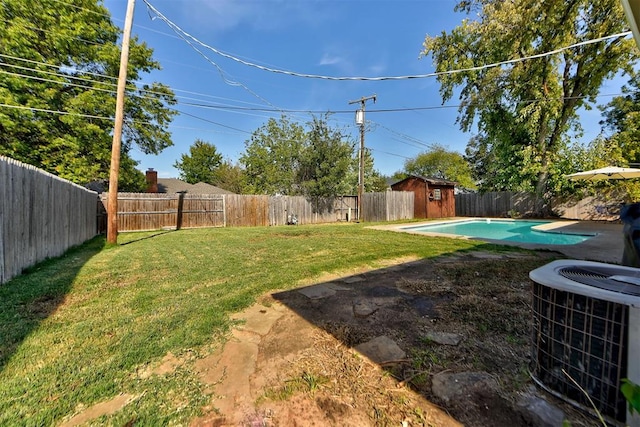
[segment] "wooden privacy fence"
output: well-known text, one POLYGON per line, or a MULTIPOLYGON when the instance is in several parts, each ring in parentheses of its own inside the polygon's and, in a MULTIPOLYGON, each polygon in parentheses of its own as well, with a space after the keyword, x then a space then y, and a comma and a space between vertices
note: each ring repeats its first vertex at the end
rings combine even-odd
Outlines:
MULTIPOLYGON (((181 193, 168 194, 158 193, 118 193, 118 231, 130 231, 153 230, 168 228, 221 227, 225 226, 225 219, 224 198, 220 195, 196 195, 181 193)), ((108 198, 108 193, 102 193, 101 198, 103 215, 106 215, 106 209, 108 198)), ((104 222, 100 231, 106 231, 106 222, 104 222)))
POLYGON ((456 216, 483 217, 494 217, 525 216, 535 213, 536 203, 536 196, 529 193, 519 192, 488 192, 483 194, 477 193, 461 194, 455 195, 456 216))
MULTIPOLYGON (((489 192, 484 194, 462 194, 456 195, 456 216, 483 217, 503 217, 536 216, 536 196, 530 193, 520 192, 489 192)), ((619 219, 622 198, 618 196, 601 196, 591 196, 578 200, 568 200, 554 199, 550 201, 552 212, 560 218, 582 220, 596 220, 613 221, 619 219)))
MULTIPOLYGON (((118 193, 118 231, 139 231, 146 230, 206 227, 286 225, 295 216, 297 224, 307 224, 333 222, 347 219, 349 211, 355 217, 357 210, 357 198, 353 196, 340 196, 334 199, 312 202, 301 196, 232 195, 228 194, 221 195, 142 193, 118 193)), ((108 199, 108 192, 101 195, 100 209, 103 219, 106 217, 106 207, 108 199)), ((100 233, 106 231, 106 220, 102 220, 99 229, 100 233)))
POLYGON ((96 235, 96 220, 97 216, 96 193, 31 166, 5 157, 0 156, 0 284, 20 274, 24 269, 48 258, 62 255, 68 248, 80 244, 96 235))
POLYGON ((390 221, 406 219, 412 219, 414 216, 414 204, 415 196, 414 192, 398 191, 385 191, 387 192, 369 193, 365 193, 363 197, 363 220, 368 222, 383 221, 390 221))
MULTIPOLYGON (((132 231, 153 230, 165 228, 221 227, 234 226, 273 226, 290 224, 295 217, 296 224, 311 224, 355 220, 357 216, 357 196, 339 196, 334 198, 311 201, 302 196, 228 195, 173 194, 151 193, 118 193, 118 230, 123 231, 132 231)), ((385 221, 413 218, 413 193, 403 192, 385 192, 383 193, 367 193, 363 199, 364 221, 385 221)), ((105 213, 108 194, 101 195, 101 210, 105 213)), ((101 221, 100 233, 106 230, 106 221, 101 221)))
POLYGON ((332 222, 355 220, 357 213, 357 196, 338 196, 334 198, 323 199, 315 201, 311 201, 302 196, 271 196, 269 199, 269 223, 263 225, 287 225, 295 217, 297 224, 331 223, 332 222))

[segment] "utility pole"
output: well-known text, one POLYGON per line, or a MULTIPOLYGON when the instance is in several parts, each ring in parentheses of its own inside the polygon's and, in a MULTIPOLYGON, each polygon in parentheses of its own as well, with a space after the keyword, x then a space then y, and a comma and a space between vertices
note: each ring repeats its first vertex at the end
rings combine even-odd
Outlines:
POLYGON ((128 2, 122 41, 122 46, 118 81, 114 129, 113 134, 110 173, 108 201, 107 208, 107 242, 110 244, 117 244, 117 239, 118 231, 117 224, 118 182, 120 159, 121 145, 121 141, 124 113, 124 100, 126 84, 130 39, 135 0, 128 0, 128 2))
POLYGON ((372 99, 375 104, 377 97, 375 93, 374 95, 360 98, 359 100, 349 101, 349 105, 357 103, 361 103, 361 109, 356 111, 356 122, 360 127, 360 139, 359 162, 359 175, 358 198, 358 212, 357 219, 360 221, 362 217, 362 202, 364 191, 364 181, 365 157, 364 153, 365 127, 365 102, 372 99))

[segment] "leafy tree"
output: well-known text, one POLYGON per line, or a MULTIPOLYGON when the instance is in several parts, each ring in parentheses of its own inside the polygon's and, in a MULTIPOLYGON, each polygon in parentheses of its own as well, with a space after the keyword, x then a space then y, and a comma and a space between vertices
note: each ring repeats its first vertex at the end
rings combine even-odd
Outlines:
MULTIPOLYGON (((379 171, 374 168, 374 160, 371 154, 371 150, 365 147, 365 151, 364 162, 365 166, 364 175, 364 192, 385 192, 388 186, 385 178, 379 171)), ((358 194, 359 172, 359 164, 360 164, 358 152, 354 147, 352 154, 352 159, 349 171, 346 178, 348 186, 344 193, 354 195, 358 194)))
MULTIPOLYGON (((0 50, 3 54, 0 61, 0 102, 12 107, 0 107, 0 153, 43 169, 78 183, 106 179, 109 174, 116 86, 120 60, 118 41, 120 30, 110 20, 108 11, 98 0, 79 0, 73 3, 50 0, 5 0, 0 5, 0 50)), ((141 175, 129 153, 134 144, 146 154, 157 153, 173 143, 166 128, 176 113, 168 107, 176 102, 173 94, 166 86, 156 83, 148 85, 134 86, 142 74, 161 67, 152 57, 152 50, 134 37, 131 41, 128 71, 128 81, 121 157, 123 182, 135 182, 141 175)))
POLYGON ((329 127, 325 118, 314 117, 310 125, 311 129, 308 134, 308 145, 300 159, 300 166, 298 172, 298 179, 303 194, 313 200, 318 201, 323 198, 329 198, 344 194, 348 188, 347 177, 350 167, 353 150, 353 144, 345 139, 341 132, 329 127))
POLYGON ((475 185, 471 175, 471 170, 468 164, 462 155, 456 152, 446 150, 443 146, 436 145, 431 150, 418 154, 415 158, 407 160, 404 165, 405 172, 409 175, 415 175, 448 180, 457 182, 462 187, 469 189, 475 189, 475 185))
MULTIPOLYGON (((474 162, 474 170, 488 173, 483 179, 491 180, 490 172, 510 169, 489 186, 534 188, 540 196, 548 196, 550 174, 554 172, 552 165, 562 148, 566 146, 569 132, 580 130, 576 112, 581 107, 589 107, 594 101, 602 82, 620 71, 629 72, 635 59, 633 41, 620 37, 563 50, 561 54, 551 55, 490 68, 440 75, 441 93, 444 101, 450 100, 459 87, 460 101, 458 122, 466 132, 477 122, 479 135, 470 146, 467 154, 474 162)), ((456 5, 456 11, 477 14, 479 20, 467 20, 450 32, 425 39, 423 55, 431 54, 438 72, 464 69, 544 53, 626 30, 627 25, 618 0, 546 0, 541 2, 489 0, 463 0, 456 5)))
POLYGON ((601 123, 605 131, 609 133, 608 142, 612 145, 618 147, 623 158, 619 165, 625 165, 631 163, 640 163, 640 75, 635 74, 622 89, 624 96, 616 96, 602 109, 604 114, 604 119, 601 123))
POLYGON ((403 171, 397 171, 393 173, 390 177, 390 179, 394 182, 392 183, 398 182, 403 180, 409 176, 406 172, 402 170, 403 171))
POLYGON ((232 164, 230 160, 224 160, 214 172, 214 180, 212 184, 237 194, 241 194, 244 192, 246 185, 246 179, 244 171, 239 164, 232 164))
POLYGON ((214 145, 198 139, 189 147, 189 154, 182 154, 180 160, 174 163, 174 167, 178 169, 180 178, 191 184, 195 184, 199 182, 203 182, 215 185, 216 177, 216 171, 222 164, 223 158, 214 145))
POLYGON ((290 121, 286 116, 282 116, 279 121, 271 119, 251 135, 250 139, 245 142, 245 151, 240 158, 240 163, 244 166, 246 179, 246 192, 253 194, 271 194, 294 195, 300 194, 300 189, 297 183, 297 177, 301 155, 306 143, 306 134, 303 126, 290 121))
POLYGON ((389 186, 387 183, 386 177, 382 175, 379 171, 372 168, 370 172, 367 173, 367 169, 365 169, 365 192, 383 192, 387 190, 389 186))
POLYGON ((550 187, 556 194, 565 198, 575 198, 579 199, 589 196, 598 196, 613 200, 625 200, 630 203, 640 200, 640 184, 635 180, 608 180, 586 181, 574 181, 563 178, 564 174, 599 168, 612 165, 626 165, 625 153, 617 144, 615 138, 610 138, 600 135, 586 146, 576 143, 561 152, 558 161, 552 166, 557 169, 550 180, 550 187))
POLYGON ((553 166, 557 170, 555 174, 551 174, 550 187, 554 193, 567 197, 575 196, 580 197, 597 194, 606 196, 614 199, 623 195, 630 200, 638 200, 640 193, 640 185, 634 180, 603 180, 590 182, 580 181, 572 181, 561 178, 561 174, 570 173, 613 165, 626 166, 632 163, 640 162, 640 129, 636 121, 640 118, 640 96, 637 92, 640 87, 640 81, 637 75, 633 75, 626 86, 622 90, 625 95, 615 97, 605 106, 601 107, 604 119, 600 122, 603 127, 603 133, 585 146, 579 144, 575 144, 562 150, 553 166))
MULTIPOLYGON (((118 192, 128 192, 139 193, 146 192, 148 185, 146 179, 145 174, 136 168, 137 162, 128 156, 126 156, 120 160, 120 172, 118 178, 118 192)), ((106 186, 108 186, 108 180, 104 179, 106 186)))
POLYGON ((493 111, 489 112, 485 115, 488 121, 487 127, 493 128, 490 136, 488 132, 481 132, 470 140, 467 146, 465 158, 472 169, 472 176, 480 186, 480 191, 525 191, 534 192, 538 173, 536 159, 529 144, 529 136, 516 121, 511 113, 497 106, 493 111))
MULTIPOLYGON (((328 198, 345 194, 356 194, 358 186, 358 171, 359 161, 354 149, 354 144, 339 130, 328 125, 328 116, 315 117, 307 124, 307 128, 282 116, 279 121, 272 119, 253 133, 250 139, 245 143, 246 149, 240 158, 241 165, 244 169, 243 180, 245 193, 256 194, 304 195, 317 201, 321 198, 328 198)), ((365 153, 365 191, 384 191, 386 184, 383 177, 374 169, 373 160, 368 149, 365 153)))

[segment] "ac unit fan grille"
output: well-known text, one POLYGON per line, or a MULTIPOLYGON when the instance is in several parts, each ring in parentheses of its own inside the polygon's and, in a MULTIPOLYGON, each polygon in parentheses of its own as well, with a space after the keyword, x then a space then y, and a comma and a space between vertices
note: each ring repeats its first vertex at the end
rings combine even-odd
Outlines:
POLYGON ((592 406, 585 394, 573 383, 572 379, 584 390, 588 393, 595 406, 602 415, 624 422, 626 417, 626 402, 620 390, 620 380, 626 377, 627 357, 627 342, 628 306, 551 288, 534 282, 533 291, 533 306, 534 326, 532 340, 532 373, 535 379, 551 390, 570 401, 579 404, 584 410, 593 411, 592 406))
MULTIPOLYGON (((633 296, 640 296, 640 287, 635 283, 627 283, 612 279, 612 277, 621 277, 620 270, 614 267, 608 268, 604 267, 592 268, 577 266, 572 266, 559 269, 558 274, 566 278, 585 285, 592 286, 597 288, 633 296)), ((630 279, 638 279, 634 277, 630 279)))

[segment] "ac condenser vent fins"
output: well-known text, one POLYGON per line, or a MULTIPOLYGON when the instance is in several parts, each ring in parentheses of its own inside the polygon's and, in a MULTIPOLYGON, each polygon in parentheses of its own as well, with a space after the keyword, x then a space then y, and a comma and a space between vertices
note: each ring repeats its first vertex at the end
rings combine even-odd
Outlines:
POLYGON ((532 309, 533 315, 531 369, 532 378, 538 385, 555 395, 591 412, 595 409, 611 423, 638 426, 634 416, 626 413, 627 403, 621 391, 622 381, 627 378, 638 383, 640 374, 640 269, 580 260, 558 260, 531 271, 529 275, 533 282, 532 291, 532 309))
POLYGON ((640 296, 640 287, 636 283, 639 277, 629 277, 628 281, 621 281, 619 278, 623 276, 618 268, 588 268, 577 266, 572 266, 561 268, 556 272, 561 276, 576 282, 586 285, 609 291, 636 296, 640 296))

